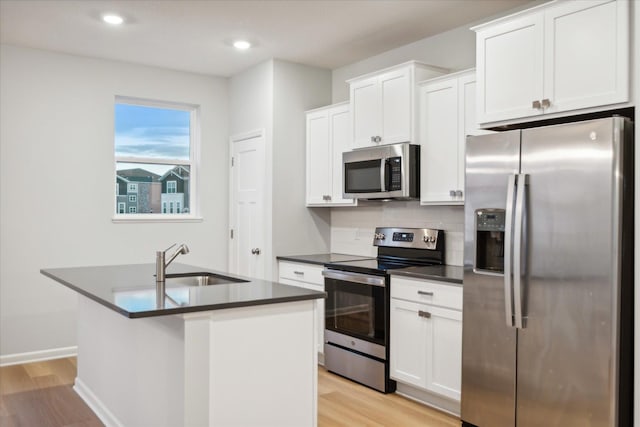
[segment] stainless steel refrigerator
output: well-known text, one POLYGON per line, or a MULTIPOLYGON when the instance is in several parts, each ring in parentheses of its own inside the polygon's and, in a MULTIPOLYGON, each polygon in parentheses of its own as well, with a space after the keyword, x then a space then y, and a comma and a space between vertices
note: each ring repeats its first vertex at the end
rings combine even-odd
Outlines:
POLYGON ((621 116, 581 122, 503 132, 467 138, 466 166, 462 384, 461 417, 464 425, 483 427, 522 427, 555 426, 570 427, 631 425, 632 400, 633 220, 633 158, 632 121, 621 116))

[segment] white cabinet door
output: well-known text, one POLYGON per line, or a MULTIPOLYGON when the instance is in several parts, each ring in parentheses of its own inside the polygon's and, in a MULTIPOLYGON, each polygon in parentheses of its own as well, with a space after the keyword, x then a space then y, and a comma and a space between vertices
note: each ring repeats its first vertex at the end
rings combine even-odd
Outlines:
POLYGON ((342 152, 351 150, 350 130, 351 130, 349 103, 343 103, 307 112, 306 121, 306 150, 306 206, 353 206, 357 204, 356 199, 342 199, 342 184, 343 180, 342 161, 342 152))
POLYGON ((379 85, 377 76, 361 81, 355 82, 350 85, 350 99, 352 111, 353 141, 353 148, 358 148, 376 145, 371 138, 380 134, 380 104, 379 85))
POLYGON ((381 137, 381 144, 387 144, 412 141, 411 129, 413 115, 412 98, 412 93, 415 89, 412 83, 410 68, 405 68, 396 71, 385 73, 379 77, 380 115, 381 113, 380 123, 382 124, 381 133, 377 135, 381 137))
POLYGON ((523 117, 541 114, 541 110, 534 108, 532 101, 541 99, 543 91, 542 63, 543 59, 543 14, 536 13, 524 16, 478 31, 476 42, 478 93, 477 111, 479 123, 484 123, 523 117))
POLYGON ((349 105, 343 105, 331 109, 329 113, 330 131, 330 138, 332 142, 332 168, 331 177, 332 181, 331 190, 331 198, 330 203, 333 205, 341 204, 348 205, 355 205, 356 201, 353 199, 345 199, 342 197, 343 193, 343 177, 344 173, 342 165, 342 153, 346 151, 350 151, 352 147, 351 138, 351 131, 350 112, 349 105))
POLYGON ((310 205, 326 203, 328 195, 332 193, 331 182, 331 152, 329 130, 329 112, 326 110, 308 113, 306 120, 306 146, 307 150, 306 175, 307 181, 306 192, 306 203, 310 205))
POLYGON ((390 375, 393 379, 422 388, 427 386, 427 354, 429 343, 427 335, 427 323, 418 314, 421 304, 401 300, 392 298, 390 304, 390 375))
POLYGON ((390 376, 396 380, 460 401, 461 381, 462 321, 462 311, 453 310, 391 298, 390 363, 390 376))
POLYGON ((574 1, 561 3, 545 12, 544 82, 544 98, 549 100, 550 106, 545 109, 545 113, 567 111, 594 106, 618 103, 628 101, 628 17, 628 1, 605 0, 603 1, 574 1))
POLYGON ((462 188, 458 186, 459 174, 459 160, 460 136, 458 122, 458 81, 456 77, 421 86, 419 90, 420 98, 420 131, 421 153, 421 203, 430 203, 451 202, 455 201, 455 191, 462 188))
POLYGON ((555 118, 577 110, 598 111, 629 101, 629 2, 625 0, 594 0, 586 1, 568 0, 551 3, 477 28, 476 57, 478 80, 477 112, 479 123, 508 124, 556 113, 555 118))
POLYGON ((462 312, 453 310, 430 306, 424 306, 423 311, 425 316, 429 313, 430 317, 425 319, 428 325, 426 337, 431 344, 426 359, 428 363, 427 372, 428 372, 426 388, 434 392, 456 400, 460 401, 461 379, 462 328, 462 312))

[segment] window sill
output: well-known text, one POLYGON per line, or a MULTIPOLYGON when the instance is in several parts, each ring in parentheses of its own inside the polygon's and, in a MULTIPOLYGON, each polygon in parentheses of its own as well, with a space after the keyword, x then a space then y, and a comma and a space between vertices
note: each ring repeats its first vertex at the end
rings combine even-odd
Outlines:
POLYGON ((131 215, 121 214, 116 216, 112 217, 112 222, 115 223, 192 223, 203 222, 203 218, 199 216, 171 214, 135 214, 131 215))

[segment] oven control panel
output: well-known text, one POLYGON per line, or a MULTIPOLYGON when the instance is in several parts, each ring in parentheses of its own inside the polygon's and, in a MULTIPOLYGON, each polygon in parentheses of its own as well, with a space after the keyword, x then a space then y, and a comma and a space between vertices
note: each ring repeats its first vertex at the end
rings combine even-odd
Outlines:
POLYGON ((435 250, 443 245, 444 231, 435 229, 408 228, 379 227, 375 230, 373 242, 373 246, 414 248, 435 250))

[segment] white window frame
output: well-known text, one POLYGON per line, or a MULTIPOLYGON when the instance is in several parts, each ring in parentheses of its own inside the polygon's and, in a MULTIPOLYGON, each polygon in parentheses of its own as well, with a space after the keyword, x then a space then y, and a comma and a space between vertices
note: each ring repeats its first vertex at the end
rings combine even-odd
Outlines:
MULTIPOLYGON (((112 218, 112 222, 199 222, 203 220, 200 214, 200 206, 198 188, 198 172, 200 165, 200 148, 201 144, 200 127, 200 109, 198 105, 144 99, 121 96, 116 96, 113 104, 127 104, 140 106, 182 110, 190 112, 190 147, 189 160, 164 158, 164 159, 141 157, 115 156, 114 167, 114 177, 117 173, 117 163, 161 164, 189 166, 189 198, 190 202, 187 213, 174 214, 156 213, 117 214, 112 218)), ((114 152, 115 150, 115 138, 114 140, 114 152)), ((116 196, 113 201, 116 203, 116 196)))
POLYGON ((131 193, 137 193, 138 191, 138 184, 136 183, 128 183, 127 186, 127 193, 133 192, 131 193))
POLYGON ((129 213, 136 213, 137 211, 137 207, 133 206, 129 206, 129 213))
POLYGON ((167 187, 167 194, 176 194, 177 192, 177 180, 172 180, 170 181, 166 181, 167 187), (172 192, 171 190, 170 192, 170 185, 168 184, 172 184, 171 187, 172 192))
POLYGON ((122 202, 118 202, 117 205, 117 213, 120 214, 124 214, 126 210, 126 203, 122 202))
POLYGON ((137 203, 137 195, 133 194, 129 195, 128 196, 128 201, 131 203, 137 203))

